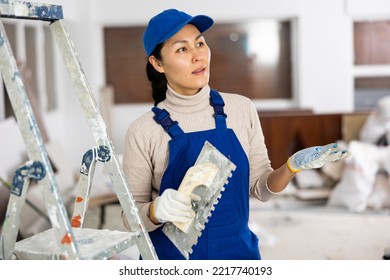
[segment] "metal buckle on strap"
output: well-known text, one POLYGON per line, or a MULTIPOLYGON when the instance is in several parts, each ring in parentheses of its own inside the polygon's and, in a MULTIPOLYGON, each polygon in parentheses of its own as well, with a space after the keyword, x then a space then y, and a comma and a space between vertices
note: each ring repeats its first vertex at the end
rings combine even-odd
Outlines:
POLYGON ((177 124, 178 124, 178 122, 172 120, 169 113, 164 109, 156 109, 154 110, 155 114, 154 118, 156 122, 160 124, 164 129, 164 130, 169 132, 169 129, 173 126, 177 124))
POLYGON ((179 123, 176 121, 174 121, 168 116, 166 117, 162 120, 161 119, 161 124, 167 132, 169 129, 169 128, 173 126, 174 125, 175 125, 179 123))
POLYGON ((218 116, 222 116, 226 118, 227 116, 224 112, 223 107, 225 106, 223 105, 213 105, 215 114, 214 113, 214 117, 218 116))

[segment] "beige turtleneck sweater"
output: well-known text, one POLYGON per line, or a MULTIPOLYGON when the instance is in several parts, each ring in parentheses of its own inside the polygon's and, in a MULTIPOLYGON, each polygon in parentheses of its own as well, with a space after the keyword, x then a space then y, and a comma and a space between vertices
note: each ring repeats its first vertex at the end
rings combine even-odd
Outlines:
MULTIPOLYGON (((153 223, 148 216, 150 203, 158 196, 163 174, 167 166, 169 153, 168 143, 171 138, 153 118, 154 114, 150 110, 132 123, 127 130, 123 158, 123 169, 134 197, 147 230, 151 231, 160 226, 153 223)), ((228 93, 220 93, 225 103, 224 110, 227 115, 227 127, 232 129, 238 138, 249 160, 250 166, 250 178, 249 187, 250 195, 262 201, 268 201, 274 194, 267 187, 267 177, 273 170, 270 164, 257 111, 250 99, 240 95, 228 93)), ((206 130, 215 128, 214 110, 209 101, 210 86, 205 86, 194 96, 185 96, 177 93, 168 86, 166 99, 158 104, 158 108, 164 108, 170 113, 172 120, 178 121, 180 127, 185 133, 206 130)), ((127 222, 123 215, 124 224, 128 228, 127 222)))

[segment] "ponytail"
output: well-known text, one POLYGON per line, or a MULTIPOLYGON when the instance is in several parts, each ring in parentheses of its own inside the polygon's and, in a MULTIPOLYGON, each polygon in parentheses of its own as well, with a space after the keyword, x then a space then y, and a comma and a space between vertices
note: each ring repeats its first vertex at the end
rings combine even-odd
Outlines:
MULTIPOLYGON (((165 76, 165 74, 158 72, 148 60, 146 67, 146 72, 148 80, 151 82, 152 94, 152 96, 154 100, 154 104, 155 106, 162 101, 166 99, 167 84, 167 80, 165 76)), ((161 49, 163 45, 162 43, 158 45, 157 45, 151 55, 155 56, 157 60, 161 60, 161 49)))

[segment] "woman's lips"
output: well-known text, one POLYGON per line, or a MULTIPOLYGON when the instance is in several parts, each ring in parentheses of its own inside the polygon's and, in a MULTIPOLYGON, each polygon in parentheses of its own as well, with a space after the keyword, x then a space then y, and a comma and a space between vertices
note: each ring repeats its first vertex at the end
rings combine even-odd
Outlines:
POLYGON ((204 73, 206 69, 205 67, 198 69, 192 72, 192 74, 196 74, 196 75, 204 73))

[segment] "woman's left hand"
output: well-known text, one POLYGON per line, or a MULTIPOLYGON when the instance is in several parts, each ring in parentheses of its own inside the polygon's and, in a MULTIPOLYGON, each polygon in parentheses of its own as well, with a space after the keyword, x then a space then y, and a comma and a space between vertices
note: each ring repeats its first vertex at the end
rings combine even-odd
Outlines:
POLYGON ((339 148, 341 147, 336 143, 333 143, 322 146, 315 146, 304 149, 297 152, 290 157, 287 162, 287 165, 292 172, 298 172, 303 169, 308 169, 319 168, 323 166, 327 162, 334 161, 346 158, 350 156, 350 152, 347 150, 339 148))

